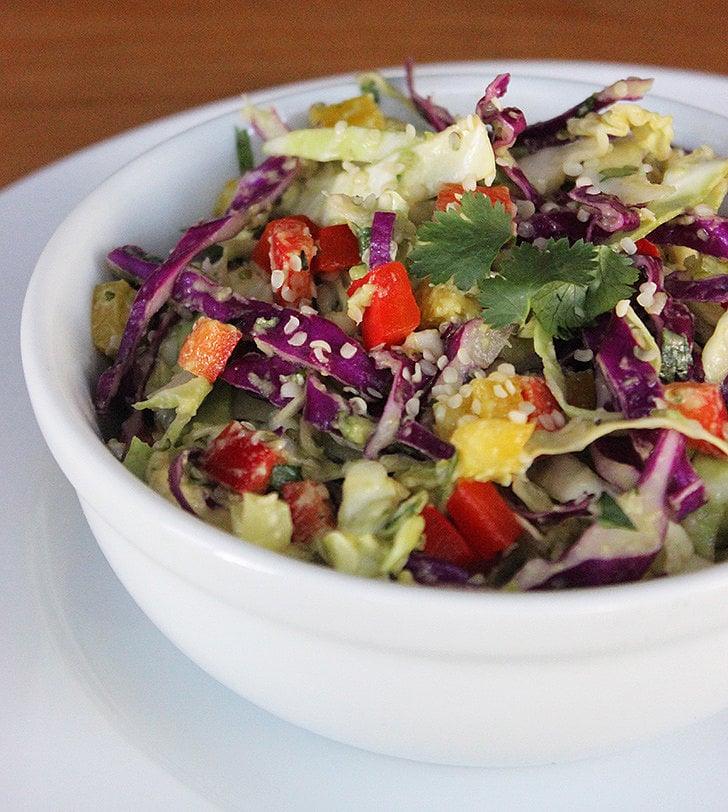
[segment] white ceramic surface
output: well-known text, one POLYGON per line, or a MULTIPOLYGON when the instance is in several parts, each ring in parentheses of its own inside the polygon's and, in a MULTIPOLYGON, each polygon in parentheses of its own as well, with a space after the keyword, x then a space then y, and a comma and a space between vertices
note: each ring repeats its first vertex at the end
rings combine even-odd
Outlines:
MULTIPOLYGON (((705 694, 705 684, 712 684, 714 689, 717 682, 720 686, 721 676, 725 682, 725 663, 714 657, 715 662, 711 663, 707 661, 693 668, 681 666, 677 672, 673 668, 670 680, 661 680, 661 682, 669 682, 671 686, 663 687, 667 692, 664 698, 671 700, 665 705, 670 706, 674 704, 685 707, 686 700, 691 694, 698 693, 705 694), (696 692, 697 681, 702 677, 703 682, 696 692), (704 669, 714 668, 713 674, 704 669)), ((323 574, 324 578, 323 584, 325 589, 331 588, 333 593, 332 599, 337 602, 341 600, 351 600, 354 604, 358 604, 362 601, 370 601, 375 598, 379 605, 377 608, 382 612, 382 618, 392 612, 399 613, 402 608, 401 604, 403 600, 400 596, 403 591, 397 588, 384 592, 377 588, 381 585, 373 585, 365 583, 353 583, 348 579, 343 579, 346 583, 342 586, 343 580, 335 576, 331 578, 326 577, 334 574, 323 574), (380 602, 385 603, 383 607, 380 602)), ((294 676, 293 683, 298 684, 300 679, 298 669, 292 674, 293 667, 290 663, 294 661, 291 655, 291 638, 288 627, 284 624, 279 625, 280 638, 278 642, 283 651, 283 662, 287 664, 287 673, 283 677, 279 686, 274 686, 275 690, 282 689, 281 693, 288 693, 289 704, 294 706, 289 709, 276 708, 277 712, 281 712, 304 723, 310 724, 317 729, 326 729, 326 726, 333 724, 335 728, 339 723, 338 713, 332 721, 326 719, 326 709, 321 713, 320 707, 309 708, 308 713, 315 717, 311 720, 301 719, 301 704, 295 696, 290 692, 291 676, 294 676)), ((341 657, 340 658, 341 649, 350 649, 349 622, 338 628, 334 628, 338 619, 330 617, 330 612, 327 606, 318 606, 322 621, 328 621, 333 624, 325 641, 326 650, 321 653, 323 658, 329 650, 332 656, 331 667, 335 671, 340 671, 341 657), (342 631, 349 640, 342 638, 342 631)), ((561 611, 546 607, 544 611, 547 613, 543 622, 544 633, 550 632, 557 635, 556 640, 552 637, 543 637, 543 647, 541 653, 543 657, 543 663, 549 663, 548 671, 563 672, 563 667, 550 656, 556 652, 560 641, 563 646, 570 647, 572 643, 564 643, 563 633, 559 629, 558 625, 562 621, 558 618, 561 611)), ((132 581, 139 581, 136 590, 141 593, 152 594, 151 603, 155 603, 154 592, 158 590, 161 582, 157 582, 155 577, 151 575, 150 561, 143 561, 136 570, 132 569, 132 581), (144 584, 151 579, 154 588, 145 589, 144 584)), ((277 560, 271 561, 269 556, 253 556, 257 570, 256 577, 261 575, 271 583, 280 582, 281 568, 285 570, 285 566, 277 560)), ((431 621, 434 622, 443 615, 451 612, 455 613, 460 612, 471 613, 472 605, 468 607, 466 602, 454 601, 448 601, 448 605, 441 605, 437 602, 441 599, 433 597, 433 600, 427 599, 427 608, 432 612, 431 621), (454 605, 462 603, 459 608, 454 605)), ((631 631, 628 636, 636 651, 643 651, 650 648, 642 645, 643 639, 649 641, 657 628, 654 624, 660 621, 660 612, 653 618, 648 618, 640 631, 634 631, 634 624, 631 624, 631 631)), ((367 645, 374 645, 388 640, 387 629, 391 637, 391 644, 397 641, 397 630, 390 628, 391 623, 388 627, 386 620, 380 619, 367 631, 362 631, 363 635, 367 637, 367 645)), ((460 637, 452 636, 448 639, 446 648, 464 654, 472 648, 472 641, 477 639, 477 634, 473 635, 473 627, 468 627, 466 623, 462 623, 457 626, 462 632, 460 637)), ((369 658, 368 663, 380 659, 387 660, 386 665, 376 678, 380 681, 380 689, 383 695, 375 696, 381 706, 382 696, 386 696, 387 692, 385 689, 392 684, 392 661, 388 660, 389 651, 381 651, 369 658), (383 679, 386 670, 387 680, 383 679)), ((597 630, 611 628, 611 634, 619 639, 620 633, 616 632, 611 620, 605 620, 603 615, 594 616, 594 603, 588 610, 583 606, 579 608, 577 600, 575 608, 583 614, 585 622, 590 622, 597 625, 591 627, 597 630)), ((498 634, 493 638, 502 651, 512 655, 514 651, 514 643, 508 639, 509 635, 508 626, 502 624, 507 621, 502 618, 494 618, 494 624, 495 630, 498 634)), ((616 715, 611 712, 604 714, 604 720, 601 714, 588 719, 589 724, 582 726, 591 728, 590 739, 590 744, 594 743, 594 739, 604 739, 604 734, 599 732, 595 734, 593 728, 601 729, 604 724, 607 728, 606 739, 613 735, 607 716, 616 715)), ((692 617, 687 625, 682 627, 682 631, 689 635, 691 639, 685 638, 684 642, 685 646, 684 654, 686 655, 684 659, 687 663, 695 663, 695 656, 694 647, 701 647, 700 635, 693 635, 690 625, 692 621, 692 617)), ((89 226, 92 233, 97 227, 100 238, 104 237, 104 229, 107 225, 106 214, 100 206, 94 206, 90 213, 86 211, 85 217, 93 216, 91 222, 86 221, 84 225, 89 226), (100 214, 105 215, 100 218, 100 214)), ((68 347, 72 347, 80 334, 71 324, 67 327, 56 323, 49 323, 55 338, 62 338, 63 342, 68 342, 68 347)), ((410 748, 409 755, 422 755, 426 757, 433 757, 432 743, 406 740, 393 745, 398 748, 405 747, 410 748), (413 748, 425 748, 426 752, 414 752, 413 748)), ((105 532, 100 535, 105 536, 107 553, 113 558, 114 553, 108 551, 116 551, 117 558, 121 558, 127 567, 133 562, 133 558, 124 554, 120 556, 119 551, 124 549, 124 544, 118 541, 114 534, 105 532)), ((72 392, 71 397, 75 404, 80 404, 82 409, 86 409, 84 402, 85 393, 79 384, 83 382, 77 381, 68 389, 68 381, 59 380, 58 385, 72 392)), ((544 690, 544 675, 540 667, 534 680, 526 680, 527 675, 524 671, 520 676, 525 679, 523 697, 528 695, 527 685, 531 681, 539 690, 534 690, 534 694, 545 695, 549 692, 544 690)), ((417 696, 414 690, 417 684, 416 682, 408 681, 405 690, 396 693, 403 702, 409 696, 414 694, 420 709, 428 706, 425 697, 417 696), (424 705, 419 703, 425 699, 424 705)), ((372 676, 367 679, 365 674, 363 680, 361 674, 345 674, 348 686, 350 680, 356 680, 356 684, 363 689, 371 690, 376 684, 372 685, 372 676)), ((542 724, 536 721, 536 717, 532 715, 529 720, 524 719, 524 727, 529 728, 525 731, 526 737, 531 736, 531 731, 535 730, 537 736, 542 739, 544 731, 540 726, 542 724)), ((662 599, 663 596, 657 594, 656 589, 651 592, 645 592, 638 602, 643 602, 640 608, 644 618, 644 612, 648 610, 651 602, 656 599, 662 599)), ((73 452, 72 456, 77 459, 78 442, 87 442, 89 438, 79 437, 71 435, 67 439, 66 447, 73 452)), ((587 645, 581 645, 586 649, 598 649, 598 646, 592 645, 592 632, 580 624, 578 637, 587 639, 587 645)), ((607 686, 600 682, 596 683, 591 679, 587 679, 588 690, 580 692, 590 695, 584 698, 584 702, 601 688, 605 690, 607 686)), ((281 664, 275 659, 281 656, 281 651, 278 646, 268 646, 268 656, 272 657, 271 666, 274 671, 276 666, 281 664)), ((651 685, 643 685, 641 691, 637 691, 640 695, 644 694, 649 705, 649 698, 654 696, 659 686, 651 685)), ((478 681, 467 686, 469 695, 481 697, 483 693, 482 683, 478 681)), ((640 714, 636 712, 634 721, 640 733, 649 733, 652 729, 644 725, 640 714)), ((84 459, 84 464, 80 465, 72 460, 68 463, 78 477, 84 476, 80 469, 87 469, 87 460, 84 459)), ((460 760, 463 754, 462 743, 455 743, 453 749, 448 749, 446 755, 450 756, 456 752, 455 759, 460 760)), ((417 644, 416 636, 414 630, 418 627, 414 626, 407 629, 407 644, 412 647, 417 644)), ((171 511, 162 517, 165 523, 169 522, 173 526, 177 523, 180 512, 174 510, 174 517, 171 511)), ((612 66, 607 69, 612 72, 606 78, 599 78, 593 81, 610 81, 623 73, 612 66)), ((197 641, 197 633, 194 629, 190 634, 191 640, 181 643, 186 647, 190 646, 199 648, 197 641)), ((502 696, 500 689, 491 682, 486 682, 488 689, 487 693, 502 696)), ((344 692, 333 691, 332 696, 340 695, 344 697, 342 701, 343 711, 351 707, 344 692)), ((228 612, 230 604, 220 604, 214 601, 215 605, 215 610, 221 612, 221 616, 228 612)), ((523 743, 519 731, 515 731, 512 741, 505 746, 513 747, 516 740, 521 747, 523 743)), ((282 614, 286 614, 289 610, 287 606, 281 606, 282 600, 282 595, 277 607, 273 609, 273 614, 280 609, 282 614)), ((251 660, 250 648, 246 648, 246 661, 242 670, 247 671, 251 660)), ((228 645, 222 634, 216 645, 226 650, 228 645)), ((226 556, 233 553, 228 545, 218 539, 216 543, 223 544, 226 556)), ((256 637, 255 623, 249 623, 250 628, 245 632, 256 637)), ((688 718, 697 711, 694 707, 686 714, 682 714, 681 720, 688 718)), ((231 570, 230 561, 222 561, 222 570, 231 570)), ((193 556, 195 552, 195 544, 190 545, 190 550, 185 549, 185 556, 188 552, 193 556)), ((329 669, 323 669, 324 662, 317 660, 316 666, 326 673, 329 669)), ((165 552, 157 548, 154 554, 158 557, 164 558, 165 552)), ((438 732, 437 725, 432 725, 430 735, 436 736, 438 732)), ((665 724, 674 724, 675 720, 667 718, 669 714, 665 714, 665 724)), ((231 604, 237 600, 236 596, 231 594, 227 597, 231 604)), ((615 661, 610 657, 610 666, 619 673, 620 668, 614 668, 615 661)), ((553 727, 557 728, 564 723, 560 715, 558 721, 553 727)), ((211 650, 214 658, 220 652, 213 646, 211 650)), ((54 443, 52 432, 46 427, 49 434, 49 442, 54 443)), ((154 616, 155 610, 158 614, 160 610, 150 606, 150 613, 154 616)), ((249 640, 237 638, 237 644, 250 642, 249 640)), ((174 592, 184 587, 183 583, 181 587, 179 583, 173 587, 174 592)), ((146 500, 150 496, 145 492, 143 496, 139 493, 139 498, 146 500)), ((62 261, 66 262, 67 254, 50 255, 56 257, 64 256, 62 261)), ((324 703, 328 708, 332 706, 325 695, 324 703)), ((120 236, 119 241, 130 238, 126 231, 124 236, 120 236)), ((717 610, 714 616, 716 625, 720 620, 717 610)), ((537 69, 530 66, 523 72, 532 72, 537 69)), ((638 608, 633 604, 628 608, 631 613, 638 608)), ((418 659, 431 661, 432 657, 428 655, 418 659)), ((509 715, 511 726, 513 726, 513 713, 501 715, 509 715)), ((660 95, 671 95, 666 87, 660 95)), ((709 701, 715 696, 716 691, 709 692, 709 701)), ((174 558, 178 559, 179 548, 175 548, 174 558)), ((687 614, 695 614, 683 612, 684 607, 680 607, 682 618, 687 614)), ((706 105, 715 101, 715 96, 711 96, 706 105)), ((701 583, 699 592, 703 594, 705 585, 701 583)), ((606 608, 609 609, 609 598, 605 596, 606 608)), ((514 757, 512 751, 510 754, 506 753, 506 758, 510 759, 514 757)), ((549 68, 546 66, 537 70, 548 72, 549 68)), ((563 684, 563 674, 559 674, 559 683, 563 684)), ((68 312, 73 311, 73 305, 69 302, 68 312)), ((157 618, 161 625, 164 626, 164 618, 157 618)), ((467 617, 464 615, 458 618, 462 621, 467 621, 467 617)), ((39 416, 43 422, 43 409, 41 408, 39 416)), ((172 566, 179 566, 179 560, 172 562, 172 566)), ((707 707, 697 709, 698 712, 705 712, 707 707)), ((583 755, 585 751, 577 747, 579 754, 583 755)), ((599 76, 604 77, 604 65, 599 76)), ((412 658, 408 658, 407 668, 411 664, 412 658)), ((235 589, 235 583, 230 583, 231 589, 235 589)), ((681 592, 680 600, 684 601, 685 597, 681 592)), ((378 735, 375 724, 374 729, 374 736, 378 735)), ((553 742, 547 742, 546 747, 552 746, 553 742)), ((655 650, 659 651, 663 646, 658 645, 655 650)), ((303 657, 296 665, 300 665, 304 661, 303 657)), ((320 92, 321 84, 314 89, 320 92)), ((622 716, 625 705, 621 703, 622 716)), ((517 622, 517 619, 510 618, 510 622, 517 622)), ((357 606, 353 606, 351 610, 356 612, 357 606)), ((502 747, 505 742, 501 741, 498 746, 502 747)), ((312 700, 305 699, 303 705, 312 700)), ((619 610, 612 607, 612 611, 618 612, 619 610)), ((581 735, 586 735, 589 731, 584 731, 581 735)), ((103 494, 94 494, 99 496, 103 499, 103 494)), ((520 651, 519 660, 524 652, 520 651)), ((77 233, 86 233, 82 229, 77 233)), ((620 601, 620 606, 624 605, 624 601, 620 601)), ((551 719, 545 720, 551 725, 551 719)), ((514 104, 517 97, 513 95, 514 104)), ((634 599, 630 596, 628 603, 634 599)), ((646 715, 651 716, 649 709, 646 715)), ((98 463, 103 464, 100 457, 98 463)), ((625 686, 625 690, 629 690, 629 686, 625 686)), ((522 105, 528 110, 528 105, 522 105)), ((63 287, 58 293, 63 293, 63 287)), ((659 661, 660 655, 655 655, 659 661)), ((466 754, 465 760, 470 760, 466 754)), ((516 641, 515 648, 519 648, 516 641)), ((128 224, 122 223, 125 228, 128 224)), ((623 596, 626 601, 626 592, 623 596)), ((610 708, 607 702, 607 711, 610 708)), ((331 729, 325 732, 332 733, 331 729)), ((190 617, 190 622, 195 618, 190 617)), ((505 691, 509 686, 504 686, 505 691)), ((387 718, 383 713, 382 718, 387 718)), ((76 221, 80 224, 84 221, 76 221)), ((705 581, 711 581, 708 577, 705 581)), ((308 587, 302 587, 305 591, 308 587)), ((277 594, 269 591, 269 594, 277 594)), ((311 606, 311 603, 303 605, 311 606)), ((254 697, 260 701, 260 697, 254 697)), ((472 742, 468 746, 472 748, 472 742)), ((499 705, 503 706, 502 700, 499 705)), ((143 596, 140 600, 144 602, 143 596)), ((601 609, 605 608, 603 603, 601 609)), ((721 650, 716 647, 717 652, 721 650)), ((570 704, 575 700, 571 699, 570 704)), ((561 101, 557 99, 557 104, 561 101)), ((109 489, 104 489, 107 493, 109 489)), ((603 602, 600 597, 599 602, 603 602)), ((203 659, 203 664, 207 664, 203 659)), ((577 690, 576 695, 580 695, 577 690)), ((436 753, 434 757, 439 757, 436 753)), ((153 233, 150 238, 154 237, 153 233)), ((498 69, 502 69, 501 65, 498 69)), ((454 596, 446 596, 449 598, 454 596)), ((400 617, 402 615, 394 615, 400 617)))

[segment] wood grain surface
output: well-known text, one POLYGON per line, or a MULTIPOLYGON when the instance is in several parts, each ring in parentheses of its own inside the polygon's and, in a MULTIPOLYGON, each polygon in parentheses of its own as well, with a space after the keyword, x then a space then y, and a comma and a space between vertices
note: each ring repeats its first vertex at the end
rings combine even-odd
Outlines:
POLYGON ((247 91, 318 76, 401 64, 410 56, 417 62, 481 59, 552 59, 633 62, 728 74, 728 48, 725 44, 726 0, 704 0, 699 4, 662 0, 543 0, 524 3, 495 0, 453 0, 449 2, 376 0, 364 2, 227 2, 115 2, 86 0, 82 3, 5 0, 0 1, 0 187, 75 150, 158 117, 247 91))

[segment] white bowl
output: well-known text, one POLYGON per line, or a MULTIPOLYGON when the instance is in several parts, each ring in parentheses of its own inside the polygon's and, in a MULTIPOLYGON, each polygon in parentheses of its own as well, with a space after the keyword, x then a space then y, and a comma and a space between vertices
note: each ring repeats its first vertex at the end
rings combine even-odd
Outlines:
MULTIPOLYGON (((239 541, 195 519, 152 492, 123 468, 100 442, 90 395, 99 364, 89 337, 89 303, 92 286, 104 276, 102 257, 113 246, 133 242, 156 252, 170 249, 182 227, 207 214, 221 184, 235 171, 233 133, 239 117, 232 112, 174 137, 128 164, 84 200, 57 230, 40 258, 27 293, 22 322, 23 364, 35 414, 51 451, 75 489, 93 533, 117 575, 146 614, 191 659, 242 696, 285 719, 329 737, 367 749, 414 759, 462 765, 525 764, 583 758, 688 723, 728 707, 728 568, 721 565, 696 573, 643 584, 546 594, 480 594, 404 586, 360 579, 292 560, 239 541)), ((460 112, 470 112, 491 77, 475 63, 424 67, 418 74, 418 89, 460 112)), ((507 102, 523 107, 531 121, 561 111, 597 88, 589 84, 514 73, 507 102)), ((257 103, 273 103, 284 116, 302 120, 309 103, 342 99, 357 92, 352 77, 336 77, 255 95, 257 103)), ((653 97, 650 106, 675 115, 676 130, 686 145, 709 141, 728 153, 728 121, 718 116, 653 97)))

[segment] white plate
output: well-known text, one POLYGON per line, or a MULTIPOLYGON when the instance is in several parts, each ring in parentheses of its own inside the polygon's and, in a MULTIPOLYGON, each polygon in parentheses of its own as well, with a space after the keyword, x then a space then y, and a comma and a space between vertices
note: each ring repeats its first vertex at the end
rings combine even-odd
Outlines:
MULTIPOLYGON (((194 124, 235 109, 239 101, 230 99, 157 122, 80 152, 0 192, 0 254, 3 309, 0 379, 3 383, 2 436, 2 503, 0 575, 0 798, 3 808, 184 810, 225 809, 539 809, 682 809, 722 807, 728 794, 728 713, 613 756, 569 765, 511 770, 481 770, 427 766, 364 753, 321 739, 278 720, 238 698, 205 675, 166 641, 135 607, 106 564, 86 526, 71 489, 50 457, 33 420, 22 380, 18 346, 18 324, 23 293, 37 256, 55 226, 85 193, 123 163, 151 145, 194 124)), ((564 107, 579 100, 584 81, 595 89, 627 75, 655 76, 654 107, 659 97, 717 112, 728 110, 728 78, 630 65, 501 62, 460 65, 455 70, 482 79, 483 87, 498 72, 511 71, 514 76, 507 101, 532 111, 541 103, 556 112, 565 89, 564 107), (521 83, 525 76, 561 79, 557 98, 544 97, 541 82, 521 83)), ((289 86, 272 94, 281 99, 306 91, 316 98, 336 91, 343 81, 337 78, 289 86)), ((421 69, 435 89, 443 68, 421 69)), ((683 135, 692 122, 681 117, 678 130, 683 135)), ((467 110, 474 101, 469 91, 463 101, 467 110)))

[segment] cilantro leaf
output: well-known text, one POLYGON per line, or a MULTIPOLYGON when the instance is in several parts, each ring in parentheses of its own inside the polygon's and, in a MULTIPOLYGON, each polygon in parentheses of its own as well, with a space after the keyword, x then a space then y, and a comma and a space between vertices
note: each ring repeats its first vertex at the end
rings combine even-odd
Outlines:
POLYGON ((635 525, 614 499, 607 492, 603 492, 597 502, 597 520, 599 524, 605 527, 620 528, 631 530, 636 530, 635 525))
POLYGON ((580 240, 572 244, 564 238, 558 240, 548 239, 542 249, 528 242, 512 247, 497 266, 495 273, 481 281, 479 298, 484 311, 483 318, 494 327, 504 327, 510 324, 523 324, 531 312, 551 336, 568 337, 575 330, 591 322, 600 314, 612 309, 620 299, 629 297, 632 291, 630 285, 636 280, 638 272, 627 256, 617 254, 607 247, 594 245, 580 240))
POLYGON ((589 288, 587 296, 587 310, 593 314, 592 319, 598 315, 612 309, 620 300, 630 298, 633 293, 633 286, 639 275, 639 271, 627 255, 616 252, 606 245, 591 246, 596 253, 598 266, 597 279, 589 288))
POLYGON ((452 278, 456 286, 462 290, 468 290, 490 272, 493 263, 502 248, 512 237, 512 224, 510 216, 500 202, 493 203, 486 195, 467 191, 461 198, 461 206, 445 211, 435 212, 433 220, 425 222, 419 227, 417 234, 418 240, 409 255, 409 270, 412 275, 419 278, 429 277, 434 284, 443 283, 452 278))

